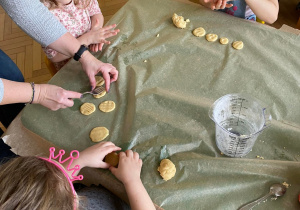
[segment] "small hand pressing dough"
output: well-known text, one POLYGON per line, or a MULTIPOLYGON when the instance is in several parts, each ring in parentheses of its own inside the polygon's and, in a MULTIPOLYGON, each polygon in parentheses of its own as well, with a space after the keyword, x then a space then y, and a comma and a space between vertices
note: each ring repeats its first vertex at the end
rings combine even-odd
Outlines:
POLYGON ((112 152, 106 155, 104 160, 105 162, 110 164, 112 166, 116 167, 118 165, 119 161, 119 156, 116 152, 112 152))
POLYGON ((84 115, 89 115, 93 113, 96 109, 94 104, 92 103, 86 103, 82 104, 80 108, 80 112, 84 115))
POLYGON ((201 27, 197 28, 193 30, 193 35, 198 36, 196 37, 201 37, 205 35, 206 33, 205 29, 201 27))
POLYGON ((107 128, 103 127, 95 127, 97 128, 93 128, 90 133, 90 137, 93 142, 99 142, 105 139, 109 134, 109 130, 107 128))
POLYGON ((115 103, 112 101, 105 101, 103 102, 99 105, 99 109, 104 112, 110 112, 114 110, 115 108, 115 103))
POLYGON ((95 98, 100 98, 104 96, 105 94, 106 96, 106 91, 105 90, 99 94, 95 95, 92 96, 95 98))
POLYGON ((234 48, 238 50, 242 49, 243 47, 244 46, 242 41, 235 41, 235 43, 234 41, 232 45, 233 47, 234 48))
POLYGON ((102 76, 95 76, 96 82, 96 86, 102 86, 104 83, 105 82, 102 76))
POLYGON ((207 41, 212 42, 216 41, 218 39, 218 35, 214 34, 207 34, 206 37, 207 41))
POLYGON ((228 38, 223 37, 221 38, 220 39, 220 43, 224 45, 228 44, 229 41, 228 38))
POLYGON ((163 159, 160 163, 160 165, 157 170, 159 171, 161 176, 165 181, 169 180, 173 177, 174 177, 176 172, 176 168, 174 164, 168 159, 163 159))
POLYGON ((181 16, 178 16, 175 12, 172 17, 173 23, 177 28, 186 28, 186 21, 183 20, 185 19, 181 16))

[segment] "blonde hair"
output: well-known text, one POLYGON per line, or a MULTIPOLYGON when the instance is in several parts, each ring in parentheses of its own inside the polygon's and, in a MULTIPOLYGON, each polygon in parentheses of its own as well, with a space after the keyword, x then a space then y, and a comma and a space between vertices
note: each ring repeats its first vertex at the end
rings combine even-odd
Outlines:
POLYGON ((0 187, 1 191, 0 196, 0 210, 20 209, 41 210, 55 210, 59 209, 70 210, 74 210, 74 202, 76 202, 69 182, 61 170, 51 163, 48 162, 37 157, 17 157, 0 166, 0 187))
MULTIPOLYGON (((41 2, 47 6, 49 10, 59 8, 58 2, 55 0, 40 0, 40 2, 41 2)), ((84 9, 89 6, 89 5, 91 1, 92 0, 69 0, 71 1, 69 2, 74 1, 74 3, 77 7, 84 9), (80 1, 82 5, 79 7, 80 3, 79 5, 80 1)))

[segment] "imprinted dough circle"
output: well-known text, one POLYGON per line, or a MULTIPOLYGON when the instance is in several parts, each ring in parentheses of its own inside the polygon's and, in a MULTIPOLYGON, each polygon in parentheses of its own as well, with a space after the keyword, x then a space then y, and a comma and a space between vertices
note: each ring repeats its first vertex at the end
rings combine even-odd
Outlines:
POLYGON ((233 47, 234 48, 238 50, 242 49, 244 45, 242 41, 235 41, 235 43, 234 41, 232 45, 233 47))
POLYGON ((176 168, 174 164, 168 159, 163 159, 160 163, 160 165, 157 170, 159 171, 162 178, 166 181, 170 179, 175 176, 176 170, 176 168))
POLYGON ((205 29, 201 27, 197 28, 193 30, 193 35, 198 36, 196 37, 201 37, 205 35, 206 33, 205 29))
POLYGON ((220 38, 220 43, 224 45, 228 44, 229 40, 227 39, 229 38, 224 37, 220 38))
POLYGON ((93 128, 90 133, 90 137, 93 142, 99 142, 105 139, 109 134, 109 130, 107 128, 103 127, 95 127, 97 128, 93 128))
POLYGON ((106 91, 105 91, 101 92, 101 93, 97 95, 93 95, 94 98, 100 98, 104 96, 105 94, 106 96, 106 91))
POLYGON ((84 115, 89 115, 93 113, 96 109, 95 105, 92 103, 86 103, 82 104, 80 108, 80 112, 84 115))
POLYGON ((207 34, 206 37, 207 41, 212 42, 216 41, 218 39, 218 35, 214 34, 207 34))
POLYGON ((102 76, 95 76, 96 82, 96 86, 102 86, 104 83, 105 82, 102 76))
POLYGON ((115 103, 112 101, 105 101, 103 102, 99 105, 99 109, 104 112, 110 112, 114 110, 115 108, 115 103))

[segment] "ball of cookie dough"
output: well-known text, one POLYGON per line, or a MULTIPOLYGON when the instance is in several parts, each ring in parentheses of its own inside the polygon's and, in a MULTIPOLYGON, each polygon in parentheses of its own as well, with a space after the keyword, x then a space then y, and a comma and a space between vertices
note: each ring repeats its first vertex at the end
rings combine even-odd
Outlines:
POLYGON ((196 37, 201 37, 205 35, 206 33, 205 29, 201 27, 197 28, 193 30, 193 35, 198 36, 196 37))
POLYGON ((218 35, 214 34, 207 34, 206 37, 207 41, 212 42, 216 41, 218 39, 218 35))
POLYGON ((228 44, 229 41, 228 38, 225 37, 221 37, 220 39, 220 43, 224 45, 228 44))
POLYGON ((233 47, 234 48, 238 50, 242 49, 244 45, 242 41, 235 41, 235 43, 234 41, 232 45, 233 47))
POLYGON ((109 134, 109 130, 107 128, 103 127, 97 127, 93 129, 92 129, 90 133, 90 137, 93 142, 99 142, 105 139, 109 134))
POLYGON ((163 159, 160 163, 160 165, 157 170, 159 171, 161 176, 165 181, 169 180, 173 177, 174 177, 176 172, 176 168, 174 164, 168 159, 163 159))
POLYGON ((112 166, 116 167, 118 165, 119 161, 119 156, 116 152, 112 152, 106 155, 104 160, 105 162, 110 164, 112 166))
POLYGON ((93 111, 94 113, 96 109, 94 104, 92 103, 86 103, 82 104, 80 108, 80 112, 84 115, 89 115, 93 113, 93 111))
POLYGON ((178 28, 186 28, 186 21, 183 20, 185 19, 181 16, 178 16, 175 12, 172 17, 173 24, 178 28))

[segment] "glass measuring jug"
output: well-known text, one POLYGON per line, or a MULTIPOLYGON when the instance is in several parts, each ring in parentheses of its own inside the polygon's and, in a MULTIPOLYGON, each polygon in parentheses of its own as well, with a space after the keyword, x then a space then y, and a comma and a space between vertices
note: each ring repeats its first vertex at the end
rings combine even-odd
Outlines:
POLYGON ((266 128, 270 126, 272 117, 269 113, 269 111, 263 103, 257 99, 247 94, 228 94, 218 99, 211 107, 209 111, 209 117, 215 122, 216 128, 216 142, 217 146, 221 152, 228 156, 233 157, 241 157, 247 155, 251 150, 259 134, 266 128))

